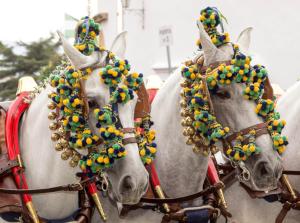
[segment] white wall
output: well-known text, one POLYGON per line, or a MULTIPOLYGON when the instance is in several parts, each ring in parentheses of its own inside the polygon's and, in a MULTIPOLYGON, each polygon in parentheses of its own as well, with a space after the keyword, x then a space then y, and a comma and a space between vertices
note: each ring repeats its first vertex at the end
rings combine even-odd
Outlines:
MULTIPOLYGON (((286 88, 294 83, 299 76, 300 64, 300 45, 299 47, 300 33, 298 30, 300 26, 300 1, 292 0, 268 0, 264 1, 258 0, 247 1, 243 0, 212 0, 208 1, 190 0, 144 0, 145 9, 144 26, 142 29, 143 21, 141 12, 137 11, 125 11, 124 16, 124 27, 128 32, 128 38, 127 57, 135 70, 142 72, 146 75, 155 74, 153 67, 167 67, 166 49, 159 46, 159 40, 158 31, 159 27, 170 24, 173 28, 173 37, 174 43, 171 47, 171 53, 172 63, 177 65, 191 55, 196 49, 195 43, 198 37, 196 24, 196 20, 199 16, 200 10, 208 6, 216 6, 227 18, 229 24, 226 26, 233 41, 235 41, 240 31, 248 26, 254 26, 252 38, 251 51, 255 53, 255 57, 265 65, 269 71, 270 75, 272 81, 278 83, 284 88, 286 88)), ((143 4, 143 0, 131 0, 130 9, 141 9, 143 4)), ((117 28, 107 26, 106 38, 114 38, 107 35, 117 28)), ((117 0, 99 0, 108 3, 113 6, 117 0)))

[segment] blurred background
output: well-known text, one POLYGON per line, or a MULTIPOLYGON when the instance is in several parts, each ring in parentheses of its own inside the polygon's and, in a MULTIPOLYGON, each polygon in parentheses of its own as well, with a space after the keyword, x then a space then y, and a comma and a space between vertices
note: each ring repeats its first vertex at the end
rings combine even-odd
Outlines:
POLYGON ((192 56, 197 49, 196 44, 198 37, 196 22, 202 9, 208 6, 216 6, 227 19, 225 23, 225 30, 229 32, 232 41, 235 42, 240 32, 247 27, 253 27, 250 51, 255 60, 267 67, 271 81, 279 88, 286 89, 298 80, 300 72, 300 48, 299 44, 300 36, 298 29, 300 25, 300 2, 293 0, 282 1, 278 0, 267 1, 255 0, 250 1, 242 0, 215 0, 209 1, 193 0, 44 0, 11 0, 1 1, 0 18, 1 23, 0 42, 0 100, 9 99, 14 97, 16 90, 18 78, 25 75, 34 76, 36 80, 41 80, 48 75, 55 66, 60 62, 62 51, 57 37, 56 30, 62 30, 72 43, 73 39, 74 29, 78 20, 82 17, 88 15, 95 18, 97 22, 101 23, 102 30, 100 42, 109 49, 115 36, 123 30, 128 31, 127 38, 126 57, 130 62, 134 70, 141 72, 146 76, 155 75, 164 80, 169 76, 171 71, 178 67, 180 63, 192 56))

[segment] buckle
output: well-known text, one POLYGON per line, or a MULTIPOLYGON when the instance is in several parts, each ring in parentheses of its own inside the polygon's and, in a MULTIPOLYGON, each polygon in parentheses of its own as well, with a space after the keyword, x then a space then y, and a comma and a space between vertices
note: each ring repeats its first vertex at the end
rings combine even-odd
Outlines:
POLYGON ((68 187, 69 191, 80 191, 84 189, 81 183, 76 183, 74 184, 70 184, 68 187))

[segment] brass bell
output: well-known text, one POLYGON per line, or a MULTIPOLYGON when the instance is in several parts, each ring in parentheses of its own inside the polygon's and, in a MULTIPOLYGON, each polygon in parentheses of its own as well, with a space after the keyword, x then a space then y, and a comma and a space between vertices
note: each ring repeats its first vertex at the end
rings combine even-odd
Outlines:
POLYGON ((78 162, 79 162, 79 161, 81 158, 80 154, 75 154, 72 158, 73 161, 78 162))
POLYGON ((52 102, 50 102, 48 103, 48 107, 50 110, 54 110, 56 107, 56 103, 52 102))
POLYGON ((188 109, 182 109, 180 114, 182 117, 186 117, 190 114, 189 113, 188 109))
POLYGON ((61 138, 59 141, 59 142, 62 146, 63 148, 67 148, 69 144, 68 143, 65 139, 61 138))
POLYGON ((219 149, 214 145, 212 146, 211 146, 210 150, 212 154, 217 154, 215 153, 219 152, 219 149))
POLYGON ((202 141, 202 138, 198 135, 194 135, 193 138, 193 140, 197 143, 202 141))
POLYGON ((182 81, 180 84, 181 87, 187 87, 188 85, 187 81, 182 81))
POLYGON ((55 120, 57 116, 58 115, 54 112, 50 112, 48 116, 48 119, 51 120, 55 120))
POLYGON ((53 131, 57 129, 59 126, 57 122, 52 122, 54 123, 50 123, 49 128, 49 129, 53 131))
POLYGON ((186 144, 189 145, 193 145, 193 141, 190 137, 188 140, 187 138, 186 144))
POLYGON ((185 95, 185 91, 182 89, 180 92, 181 97, 184 97, 185 95))
POLYGON ((62 151, 64 148, 61 143, 58 142, 55 146, 55 149, 58 151, 62 151))
POLYGON ((202 153, 203 156, 208 156, 209 155, 209 151, 206 149, 204 149, 202 153))
POLYGON ((189 135, 186 128, 185 128, 182 133, 183 133, 184 136, 189 136, 189 135))
POLYGON ((61 136, 57 133, 52 133, 51 138, 52 141, 57 141, 60 137, 61 136))
POLYGON ((61 127, 58 129, 58 133, 63 136, 67 135, 66 134, 66 131, 61 127))
POLYGON ((190 136, 194 135, 195 132, 193 128, 192 127, 188 127, 187 129, 186 127, 187 134, 190 136))
POLYGON ((51 99, 52 97, 52 93, 54 92, 48 94, 48 98, 51 99))
POLYGON ((181 120, 181 125, 183 126, 187 126, 186 120, 184 119, 181 120))
POLYGON ((65 150, 66 154, 70 157, 73 156, 73 150, 71 149, 67 149, 65 150))
POLYGON ((201 148, 195 145, 193 148, 193 152, 197 154, 199 154, 201 152, 201 148))
POLYGON ((63 160, 67 160, 69 157, 66 152, 62 152, 64 153, 61 153, 61 159, 63 160))
POLYGON ((78 164, 78 160, 77 162, 72 159, 72 160, 69 161, 69 165, 73 168, 77 166, 78 164))
POLYGON ((183 108, 186 108, 187 106, 187 104, 185 100, 181 100, 180 102, 180 106, 183 108))
POLYGON ((185 122, 187 126, 191 126, 193 122, 192 118, 190 117, 186 117, 185 120, 185 122))

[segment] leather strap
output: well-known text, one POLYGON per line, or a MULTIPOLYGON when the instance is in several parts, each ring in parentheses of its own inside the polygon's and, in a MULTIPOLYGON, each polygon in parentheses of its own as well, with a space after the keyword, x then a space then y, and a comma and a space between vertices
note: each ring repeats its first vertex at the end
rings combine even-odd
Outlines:
POLYGON ((94 177, 83 180, 78 183, 64 185, 55 187, 38 189, 12 189, 0 188, 0 193, 13 194, 40 194, 54 192, 64 191, 68 191, 75 192, 83 190, 84 187, 89 183, 94 182, 97 178, 95 175, 94 177))
POLYGON ((135 133, 135 128, 134 128, 126 127, 128 128, 124 128, 121 130, 124 134, 129 133, 135 133))
POLYGON ((126 138, 122 140, 123 145, 125 145, 133 143, 137 143, 138 142, 136 138, 137 137, 128 137, 130 138, 126 138))
POLYGON ((159 204, 168 203, 180 203, 193 200, 200 197, 205 196, 214 192, 219 189, 223 188, 224 186, 224 185, 221 181, 213 186, 210 186, 201 191, 191 195, 181 197, 173 198, 166 198, 162 199, 156 198, 148 198, 142 197, 140 201, 140 202, 151 203, 159 204))
MULTIPOLYGON (((0 159, 0 176, 8 171, 12 168, 18 166, 19 166, 19 164, 17 160, 0 159)), ((5 158, 6 158, 6 156, 2 156, 5 158)))
POLYGON ((257 137, 261 135, 269 133, 267 128, 268 124, 266 123, 260 123, 255 125, 254 125, 234 133, 228 136, 225 140, 230 143, 234 140, 240 135, 246 135, 252 130, 256 130, 256 137, 257 137))

